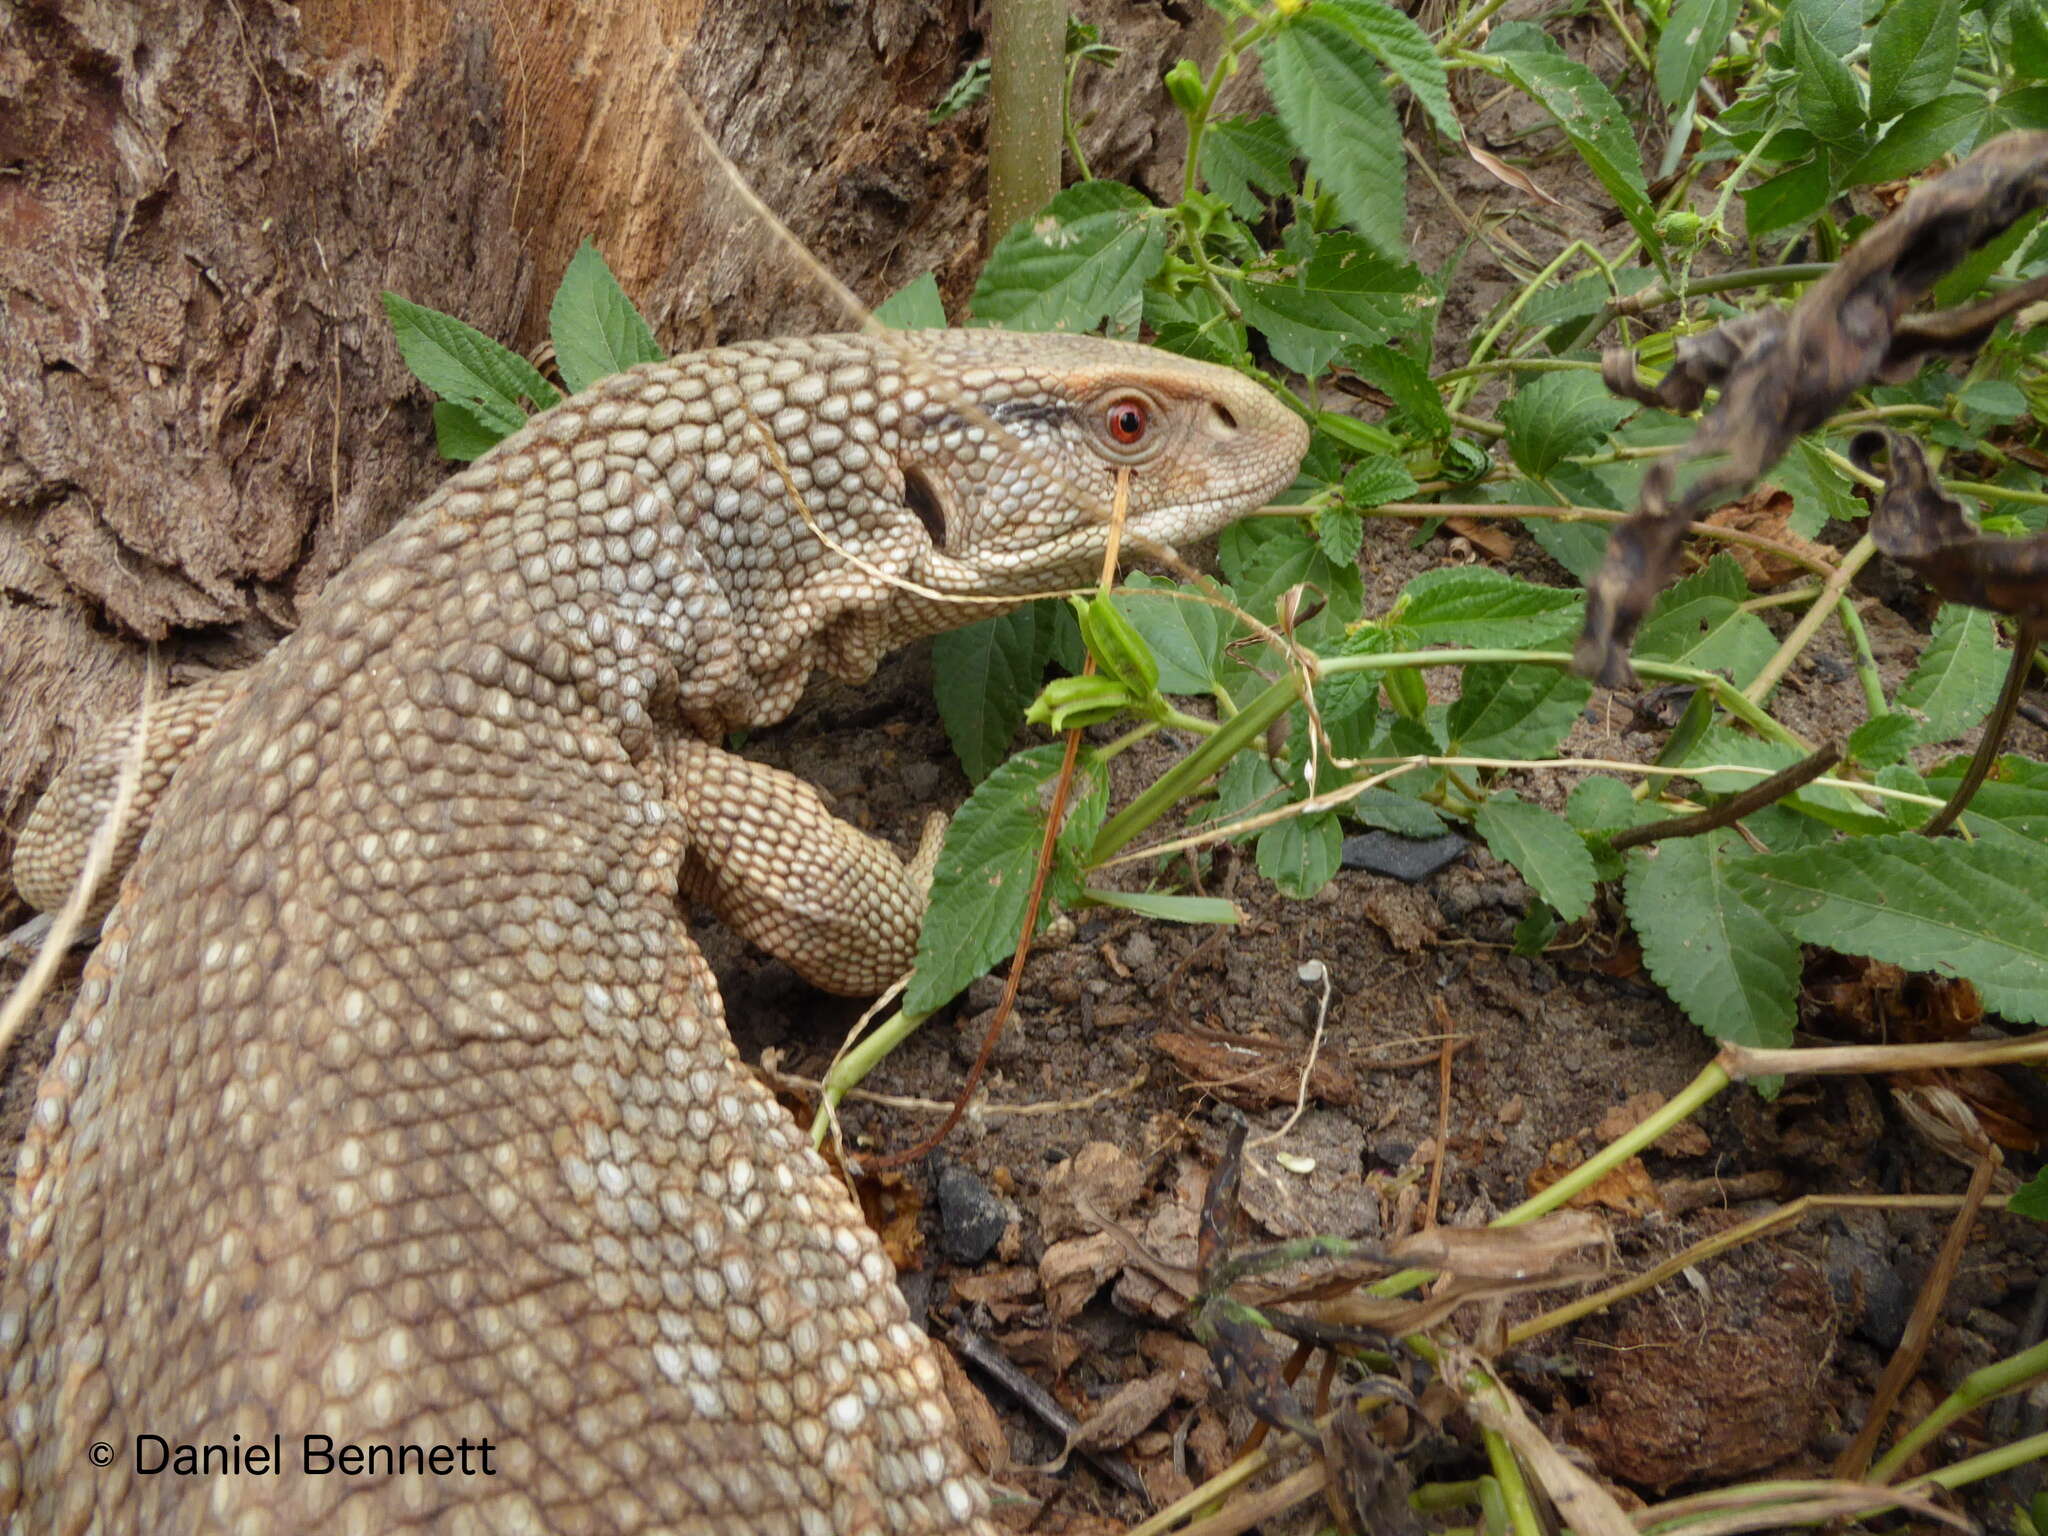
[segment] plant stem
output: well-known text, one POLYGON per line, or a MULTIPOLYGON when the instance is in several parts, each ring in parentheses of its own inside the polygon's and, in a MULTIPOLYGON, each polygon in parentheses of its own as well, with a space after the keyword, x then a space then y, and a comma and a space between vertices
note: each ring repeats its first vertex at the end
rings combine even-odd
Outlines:
POLYGON ((1856 575, 1877 552, 1874 540, 1866 533, 1842 558, 1825 583, 1819 598, 1800 618, 1777 651, 1743 691, 1743 697, 1758 705, 1767 697, 1837 605, 1856 575))
POLYGON ((989 198, 986 246, 991 252, 1009 229, 1044 206, 1059 191, 1062 142, 1061 92, 1064 60, 1065 6, 1062 0, 993 0, 991 27, 989 198))
POLYGON ((1890 710, 1868 632, 1849 595, 1845 591, 1838 601, 1838 617, 1855 653, 1855 665, 1864 691, 1869 718, 1874 718, 1888 714, 1890 710))
POLYGON ((2003 1395, 2029 1386, 2048 1375, 2048 1340, 2025 1351, 1971 1373, 1958 1386, 1955 1391, 1909 1431, 1872 1467, 1868 1480, 1880 1483, 1889 1482, 1913 1454, 1958 1418, 1982 1404, 2003 1395))

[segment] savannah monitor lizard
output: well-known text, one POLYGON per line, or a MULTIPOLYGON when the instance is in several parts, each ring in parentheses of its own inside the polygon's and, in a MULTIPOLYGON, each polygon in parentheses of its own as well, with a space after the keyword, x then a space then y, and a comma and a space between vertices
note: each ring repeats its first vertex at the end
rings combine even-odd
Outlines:
MULTIPOLYGON (((985 1530, 986 1498, 958 1444, 936 1366, 856 1205, 730 1044, 714 980, 683 925, 686 893, 823 987, 873 992, 908 966, 924 892, 891 850, 834 819, 801 781, 721 751, 723 733, 784 717, 814 666, 859 681, 891 646, 1000 610, 986 603, 1090 577, 1119 465, 1130 469, 1128 528, 1165 544, 1202 537, 1287 484, 1307 444, 1299 419, 1241 376, 1151 350, 1094 339, 978 331, 818 337, 737 345, 634 368, 547 412, 446 483, 330 583, 295 633, 247 673, 170 697, 145 739, 144 837, 42 1082, 19 1165, 0 1310, 0 1508, 13 1532, 610 1531, 877 1533, 985 1530), (342 1443, 493 1444, 493 1475, 304 1476, 298 1446, 312 1432, 342 1443), (183 1476, 137 1472, 137 1435, 191 1445, 283 1444, 282 1472, 183 1476)), ((16 861, 24 887, 62 896, 109 778, 105 755, 54 786, 16 861)))

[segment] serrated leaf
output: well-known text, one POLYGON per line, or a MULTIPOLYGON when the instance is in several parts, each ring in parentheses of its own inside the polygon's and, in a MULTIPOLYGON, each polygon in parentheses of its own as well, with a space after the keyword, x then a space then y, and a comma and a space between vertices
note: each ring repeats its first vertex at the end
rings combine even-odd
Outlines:
POLYGON ((1490 664, 1466 667, 1460 698, 1449 707, 1445 726, 1458 755, 1530 759, 1551 756, 1591 696, 1591 683, 1550 666, 1490 664))
POLYGON ((1757 615, 1743 612, 1738 605, 1749 597, 1748 584, 1736 562, 1725 553, 1717 554, 1702 571, 1674 585, 1660 596, 1638 635, 1634 653, 1645 658, 1727 672, 1739 687, 1756 674, 1777 650, 1777 639, 1757 615))
POLYGON ((1356 567, 1335 565, 1327 558, 1313 534, 1299 521, 1277 519, 1248 519, 1229 526, 1219 540, 1219 555, 1226 574, 1246 611, 1267 622, 1275 616, 1277 598, 1295 584, 1306 583, 1325 597, 1327 604, 1325 611, 1334 623, 1344 624, 1357 617, 1363 606, 1363 582, 1356 567))
POLYGON ((1567 457, 1590 452, 1604 441, 1617 425, 1637 408, 1607 391, 1597 372, 1576 371, 1537 374, 1520 388, 1500 411, 1500 423, 1506 430, 1508 448, 1517 465, 1528 475, 1546 475, 1567 457))
POLYGON ((1567 922, 1577 920, 1589 911, 1596 881, 1593 859, 1583 839, 1562 817, 1543 807, 1522 801, 1511 791, 1499 791, 1488 798, 1475 815, 1474 825, 1495 855, 1514 867, 1535 892, 1567 922))
POLYGON ((1870 117, 1873 122, 1883 123, 1942 94, 1952 78, 1960 50, 1960 0, 1892 0, 1874 31, 1867 64, 1870 87, 1870 117))
POLYGON ((1854 140, 1864 128, 1866 113, 1856 78, 1841 58, 1824 50, 1797 18, 1788 14, 1784 27, 1796 66, 1795 101, 1801 124, 1824 141, 1841 144, 1854 140))
POLYGON ((1330 506, 1316 517, 1316 534, 1319 546, 1325 557, 1337 566, 1349 566, 1355 563, 1363 542, 1363 523, 1357 512, 1342 506, 1330 506))
POLYGON ((1415 268, 1390 261, 1359 236, 1337 232, 1316 237, 1308 258, 1288 277, 1273 280, 1233 279, 1230 286, 1246 322, 1266 335, 1277 361, 1312 378, 1322 372, 1339 352, 1353 345, 1383 341, 1409 322, 1408 302, 1422 281, 1415 268))
POLYGON ((1155 285, 1147 285, 1143 295, 1144 323, 1154 331, 1156 344, 1166 350, 1224 366, 1249 365, 1244 323, 1224 309, 1219 299, 1206 288, 1189 287, 1170 293, 1155 285))
MULTIPOLYGON (((1788 743, 1762 740, 1724 725, 1709 725, 1682 762, 1695 775, 1704 789, 1714 794, 1729 794, 1753 787, 1764 774, 1707 771, 1716 765, 1752 767, 1774 772, 1799 761, 1803 754, 1788 743)), ((1791 806, 1841 829, 1866 832, 1880 829, 1883 817, 1845 789, 1808 784, 1777 803, 1791 806)))
POLYGON ((1747 230, 1752 238, 1807 222, 1824 207, 1833 191, 1833 179, 1825 157, 1799 164, 1741 192, 1747 230))
POLYGON ((1134 188, 1113 181, 1083 181, 1057 194, 1042 212, 1012 228, 992 253, 970 301, 976 322, 1027 331, 1087 331, 1141 299, 1143 285, 1162 265, 1165 253, 1164 213, 1134 188))
MULTIPOLYGON (((1228 611, 1207 604, 1170 595, 1184 589, 1172 581, 1135 572, 1114 595, 1115 604, 1146 642, 1159 667, 1157 688, 1164 693, 1185 695, 1208 692, 1220 679, 1225 665, 1224 646, 1236 636, 1240 624, 1228 611)), ((1228 601, 1234 595, 1226 588, 1219 595, 1228 601)))
POLYGON ((1126 892, 1087 887, 1082 893, 1086 900, 1098 905, 1133 911, 1158 920, 1194 924, 1236 925, 1244 922, 1243 912, 1234 902, 1219 898, 1156 892, 1126 892))
POLYGON ((1376 787, 1360 793, 1343 807, 1344 816, 1363 825, 1413 839, 1428 840, 1443 834, 1443 819, 1430 806, 1386 788, 1376 787))
MULTIPOLYGON (((1975 837, 2019 843, 2038 849, 2048 843, 2048 765, 2010 753, 1997 758, 1989 775, 1973 796, 1963 818, 1962 826, 1975 837)), ((1948 799, 1958 785, 1969 759, 1958 757, 1935 768, 1921 787, 1928 793, 1948 799)))
POLYGON ((927 271, 911 280, 875 307, 873 317, 882 324, 894 329, 945 329, 948 324, 940 291, 934 273, 927 271))
POLYGON ((1386 256, 1404 260, 1405 164, 1399 125, 1377 63, 1350 30, 1325 18, 1319 6, 1294 15, 1260 46, 1264 80, 1291 139, 1306 155, 1311 171, 1332 194, 1346 222, 1386 256))
POLYGON ((1673 7, 1659 40, 1655 60, 1658 95, 1667 107, 1677 107, 1691 99, 1708 67, 1726 44, 1740 0, 1681 0, 1673 7))
POLYGON ((1926 718, 1919 741, 1923 744, 1952 740, 1985 718, 1996 698, 2005 668, 1989 613, 1960 604, 1946 602, 1936 616, 1930 640, 1914 670, 1896 694, 1895 708, 1916 711, 1926 718))
POLYGON ((1404 416, 1417 434, 1427 438, 1440 438, 1450 434, 1452 423, 1436 387, 1425 369, 1404 353, 1383 345, 1347 349, 1343 360, 1361 378, 1388 393, 1400 415, 1404 416))
POLYGON ((1627 115, 1605 85, 1588 67, 1558 51, 1518 51, 1534 28, 1497 27, 1485 49, 1509 80, 1546 108, 1649 250, 1660 249, 1654 210, 1647 193, 1640 154, 1627 115))
MULTIPOLYGON (((907 1012, 931 1013, 1013 951, 1021 928, 1046 823, 1041 797, 1060 770, 1065 746, 1056 742, 1015 755, 985 778, 952 819, 939 860, 919 941, 916 969, 902 1002, 907 1012)), ((1106 774, 1091 753, 1078 761, 1067 817, 1056 844, 1056 864, 1040 914, 1041 927, 1060 904, 1070 904, 1080 890, 1079 859, 1101 825, 1107 805, 1106 774)))
POLYGON ((1987 111, 1985 96, 1961 91, 1933 99, 1909 110, 1888 128, 1880 140, 1841 174, 1841 185, 1847 187, 1901 179, 1923 169, 1972 136, 1987 111))
POLYGON ((1365 46, 1412 94, 1441 132, 1461 142, 1464 134, 1448 91, 1447 70, 1427 35, 1409 16, 1378 0, 1317 0, 1314 11, 1337 21, 1365 46))
POLYGON ((1307 816, 1290 816, 1259 833, 1255 856, 1260 872, 1284 894, 1295 899, 1307 899, 1325 887, 1340 867, 1342 835, 1335 812, 1322 812, 1307 816))
MULTIPOLYGON (((1198 819, 1214 824, 1227 824, 1274 807, 1283 802, 1287 789, 1267 758, 1256 752, 1242 752, 1231 758, 1216 780, 1216 799, 1209 814, 1198 819)), ((1246 833, 1232 840, 1241 842, 1246 833)))
MULTIPOLYGON (((2036 1173, 2007 1199, 2006 1212, 2048 1222, 2048 1167, 2036 1173)), ((2043 1512, 2038 1494, 2031 1514, 2038 1530, 2043 1512)))
POLYGON ((1584 610, 1582 594, 1526 582, 1486 566, 1453 566, 1423 572, 1404 587, 1398 624, 1413 638, 1414 647, 1453 646, 1464 648, 1530 648, 1577 630, 1584 610))
POLYGON ((1848 740, 1848 755, 1851 760, 1868 768, 1878 768, 1897 762, 1916 744, 1919 732, 1919 724, 1908 716, 1889 713, 1868 719, 1853 731, 1848 740))
POLYGON ((1933 840, 1909 833, 1851 839, 1807 850, 1753 859, 1735 873, 1749 899, 1800 940, 1918 970, 1965 978, 1977 987, 1986 1007, 2020 1023, 2048 1023, 2048 884, 2041 879, 2045 849, 1984 841, 1933 840))
POLYGON ((641 363, 661 360, 664 355, 648 324, 621 288, 595 245, 586 238, 572 257, 551 305, 549 323, 558 368, 572 393, 580 393, 599 380, 641 363))
POLYGON ((492 423, 487 423, 468 405, 446 400, 436 400, 432 408, 432 418, 435 426, 437 450, 444 458, 465 462, 474 460, 510 434, 492 423))
POLYGON ((1209 123, 1203 135, 1200 159, 1202 179, 1215 194, 1223 198, 1240 218, 1250 222, 1259 218, 1265 209, 1257 193, 1283 198, 1294 189, 1292 164, 1296 151, 1282 124, 1275 117, 1263 116, 1228 118, 1209 123))
POLYGON ((1746 847, 1734 833, 1725 830, 1669 841, 1628 854, 1624 879, 1624 901, 1651 976, 1710 1037, 1753 1046, 1780 1048, 1791 1044, 1800 974, 1800 947, 1732 880, 1746 847))
POLYGON ((561 395, 524 359, 464 322, 386 291, 380 295, 404 361, 416 377, 441 398, 469 407, 484 426, 501 428, 508 435, 527 420, 522 397, 544 410, 560 402, 561 395))
POLYGON ((1027 606, 933 638, 934 693, 947 735, 970 780, 981 781, 1003 760, 1037 691, 1042 665, 1036 654, 1037 615, 1027 606))
POLYGON ((1346 474, 1340 490, 1344 503, 1355 508, 1368 509, 1408 498, 1418 490, 1418 484, 1401 461, 1386 455, 1375 455, 1358 461, 1346 474))
POLYGON ((1838 59, 1846 57, 1861 44, 1865 0, 1790 0, 1784 11, 1785 16, 1802 24, 1816 44, 1838 59))

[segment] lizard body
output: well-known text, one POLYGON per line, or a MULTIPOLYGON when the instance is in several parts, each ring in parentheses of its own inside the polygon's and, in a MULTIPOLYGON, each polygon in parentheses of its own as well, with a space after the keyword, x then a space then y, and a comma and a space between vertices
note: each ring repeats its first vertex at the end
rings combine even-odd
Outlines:
MULTIPOLYGON (((196 699, 177 774, 144 774, 151 821, 47 1070, 21 1156, 0 1310, 0 1507, 14 1532, 454 1530, 906 1533, 984 1530, 985 1499, 957 1443, 930 1350, 849 1196, 730 1045, 714 980, 683 926, 678 892, 702 893, 741 931, 825 987, 870 990, 907 965, 924 897, 890 850, 833 820, 801 782, 719 751, 723 732, 780 719, 815 666, 858 680, 893 644, 998 611, 986 603, 1088 576, 1118 465, 1131 471, 1129 528, 1164 543, 1202 536, 1288 483, 1307 441, 1298 419, 1237 374, 1114 342, 982 331, 750 343, 631 369, 544 414, 443 486, 351 564, 264 662, 196 699), (296 1459, 309 1433, 344 1443, 493 1444, 492 1475, 306 1476, 296 1459), (283 1442, 281 1475, 147 1476, 135 1463, 139 1434, 200 1446, 283 1442)), ((23 843, 48 878, 90 817, 23 843)))

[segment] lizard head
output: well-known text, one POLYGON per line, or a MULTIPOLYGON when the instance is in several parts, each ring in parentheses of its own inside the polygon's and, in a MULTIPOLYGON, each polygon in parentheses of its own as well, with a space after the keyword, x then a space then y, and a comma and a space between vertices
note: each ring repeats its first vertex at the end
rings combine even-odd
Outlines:
POLYGON ((1207 536, 1288 486, 1308 445, 1307 427, 1292 410, 1239 373, 1141 346, 1089 337, 979 330, 899 333, 888 340, 905 375, 894 462, 902 477, 901 516, 918 526, 887 543, 907 554, 887 623, 890 644, 999 612, 988 600, 1034 593, 1092 579, 1102 558, 1119 471, 1129 471, 1125 539, 1171 545, 1207 536))

